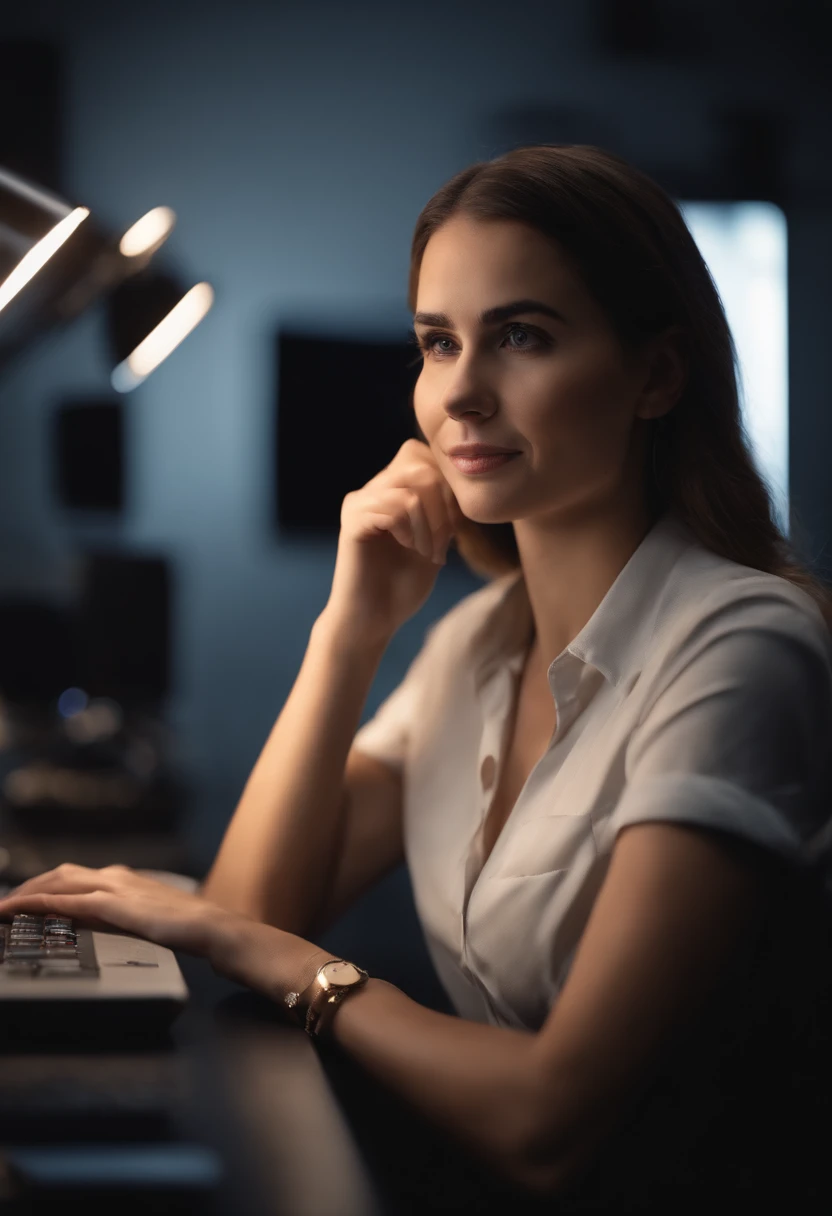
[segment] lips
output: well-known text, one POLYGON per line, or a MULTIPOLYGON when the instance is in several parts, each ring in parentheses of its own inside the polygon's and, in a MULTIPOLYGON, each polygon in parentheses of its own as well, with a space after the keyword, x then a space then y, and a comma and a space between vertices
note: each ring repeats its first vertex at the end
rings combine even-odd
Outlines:
POLYGON ((473 474, 486 473, 499 468, 511 462, 515 456, 521 454, 518 452, 504 452, 470 457, 455 455, 450 458, 455 467, 464 473, 473 474))
POLYGON ((517 450, 487 445, 459 445, 449 450, 447 454, 451 457, 461 457, 472 458, 503 455, 510 455, 517 454, 517 450))

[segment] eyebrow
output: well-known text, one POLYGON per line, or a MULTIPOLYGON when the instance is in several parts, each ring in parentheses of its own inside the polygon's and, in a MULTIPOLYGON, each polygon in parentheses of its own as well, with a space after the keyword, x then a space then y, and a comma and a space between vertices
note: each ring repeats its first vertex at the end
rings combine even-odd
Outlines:
MULTIPOLYGON (((540 313, 556 320, 563 324, 568 324, 565 318, 556 310, 543 302, 531 299, 523 299, 491 308, 481 313, 478 318, 479 325, 495 324, 515 316, 533 313, 540 313)), ((447 314, 439 313, 416 312, 413 319, 416 324, 453 328, 452 323, 447 314)))

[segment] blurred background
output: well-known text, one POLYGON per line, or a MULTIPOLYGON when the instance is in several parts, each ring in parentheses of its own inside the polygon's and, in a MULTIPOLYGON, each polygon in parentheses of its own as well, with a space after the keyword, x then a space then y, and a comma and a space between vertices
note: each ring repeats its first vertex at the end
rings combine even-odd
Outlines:
MULTIPOLYGON (((412 225, 432 192, 467 164, 531 142, 592 143, 617 152, 653 176, 679 201, 722 294, 741 357, 746 422, 787 532, 796 517, 805 557, 822 577, 832 576, 828 286, 832 273, 832 94, 828 64, 831 0, 719 4, 712 0, 533 0, 514 8, 484 0, 406 6, 383 2, 145 0, 142 6, 31 1, 1 9, 0 43, 0 285, 57 222, 76 225, 53 260, 0 309, 0 874, 18 880, 64 860, 165 869, 200 877, 207 871, 254 762, 295 680, 313 623, 327 600, 334 565, 341 499, 381 469, 414 430, 407 399, 416 375, 406 291, 412 225)), ((329 936, 331 949, 360 937, 366 966, 374 950, 421 950, 404 869, 369 894, 329 936)), ((482 583, 451 553, 428 603, 395 637, 382 661, 362 722, 400 681, 431 623, 482 583)))

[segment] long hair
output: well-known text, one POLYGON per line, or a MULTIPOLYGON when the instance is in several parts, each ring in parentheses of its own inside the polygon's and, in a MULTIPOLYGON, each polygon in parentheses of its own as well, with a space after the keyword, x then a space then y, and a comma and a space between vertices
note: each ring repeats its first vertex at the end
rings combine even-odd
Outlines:
MULTIPOLYGON (((653 449, 644 474, 647 506, 653 522, 672 508, 704 547, 730 560, 787 579, 813 598, 832 632, 832 589, 811 571, 803 554, 803 541, 786 538, 776 519, 771 486, 756 464, 743 419, 739 399, 736 349, 718 290, 676 203, 655 181, 617 155, 593 146, 549 144, 523 147, 464 169, 437 191, 420 212, 413 235, 408 292, 409 307, 414 312, 422 256, 430 236, 453 215, 462 214, 475 219, 519 221, 554 239, 570 259, 626 349, 634 350, 672 325, 683 328, 688 372, 684 390, 669 413, 651 423, 653 449)), ((513 523, 485 524, 465 520, 456 537, 456 548, 469 569, 489 579, 520 568, 513 523)), ((803 533, 793 509, 789 529, 803 533)))

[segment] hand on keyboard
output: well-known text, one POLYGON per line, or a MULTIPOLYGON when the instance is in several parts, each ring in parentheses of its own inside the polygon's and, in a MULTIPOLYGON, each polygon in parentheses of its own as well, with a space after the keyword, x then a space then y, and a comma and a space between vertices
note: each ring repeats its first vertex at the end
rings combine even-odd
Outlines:
POLYGON ((213 946, 213 931, 220 932, 230 914, 197 894, 174 887, 168 882, 144 876, 125 866, 115 865, 97 869, 67 863, 24 882, 12 894, 0 899, 0 922, 22 914, 43 920, 63 917, 77 920, 97 929, 124 930, 173 949, 182 949, 197 955, 208 954, 213 946))

